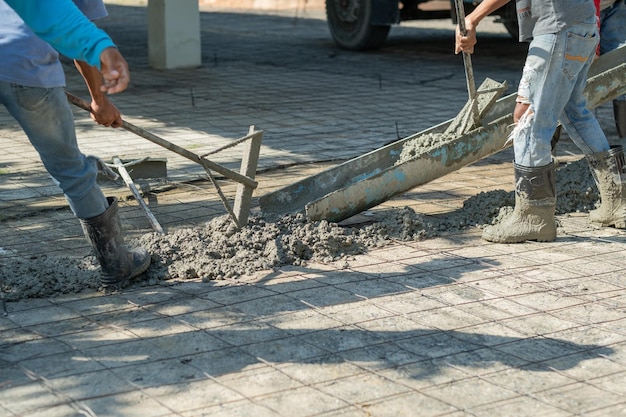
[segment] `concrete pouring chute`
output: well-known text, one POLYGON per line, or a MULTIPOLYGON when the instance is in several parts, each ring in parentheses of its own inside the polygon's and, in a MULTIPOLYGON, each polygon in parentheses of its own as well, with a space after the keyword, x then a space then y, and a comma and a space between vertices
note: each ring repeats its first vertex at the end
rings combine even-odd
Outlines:
MULTIPOLYGON (((455 118, 350 160, 261 197, 258 201, 263 212, 278 214, 304 212, 310 220, 325 220, 338 222, 375 206, 395 196, 459 169, 502 150, 513 127, 512 111, 514 107, 516 94, 512 94, 495 101, 488 111, 481 114, 482 127, 464 133, 450 134, 448 129, 455 118)), ((590 71, 585 92, 588 108, 592 109, 626 93, 626 45, 598 58, 590 71)))

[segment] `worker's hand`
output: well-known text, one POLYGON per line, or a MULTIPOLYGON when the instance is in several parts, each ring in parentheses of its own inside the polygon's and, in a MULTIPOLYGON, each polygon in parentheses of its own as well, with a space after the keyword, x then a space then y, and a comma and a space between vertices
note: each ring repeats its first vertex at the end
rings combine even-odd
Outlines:
POLYGON ((125 90, 129 83, 130 79, 129 71, 127 63, 117 48, 109 47, 102 52, 100 57, 101 63, 101 72, 104 82, 100 91, 110 94, 118 93, 125 90))
MULTIPOLYGON (((524 102, 520 102, 518 101, 515 106, 513 114, 514 122, 516 124, 518 123, 527 112, 530 106, 530 104, 524 102)), ((518 98, 519 100, 519 95, 518 98)))
POLYGON ((460 32, 458 24, 456 29, 455 44, 455 54, 459 54, 461 52, 466 52, 472 54, 474 51, 474 46, 477 42, 476 31, 476 26, 470 21, 466 18, 465 22, 467 34, 463 36, 460 32))
POLYGON ((91 116, 94 121, 103 126, 116 128, 122 126, 122 121, 120 112, 115 105, 110 102, 105 96, 99 101, 92 100, 91 105, 91 116))

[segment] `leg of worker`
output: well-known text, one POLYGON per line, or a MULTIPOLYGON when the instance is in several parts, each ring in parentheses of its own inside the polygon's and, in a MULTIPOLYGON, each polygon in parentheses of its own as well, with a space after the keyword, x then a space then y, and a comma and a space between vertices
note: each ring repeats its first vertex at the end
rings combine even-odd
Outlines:
POLYGON ((11 114, 21 125, 32 144, 39 154, 44 166, 64 193, 74 214, 79 218, 87 218, 94 217, 104 212, 108 206, 107 200, 96 183, 97 169, 96 161, 81 154, 77 144, 73 116, 63 88, 49 88, 27 87, 1 82, 3 102, 11 114))
POLYGON ((72 113, 66 98, 63 88, 37 88, 20 86, 6 83, 0 83, 0 100, 21 125, 35 148, 38 152, 45 167, 63 191, 75 215, 80 219, 84 232, 96 254, 102 270, 101 282, 105 288, 124 286, 128 281, 146 270, 150 262, 150 257, 144 249, 129 250, 124 246, 116 199, 106 199, 96 182, 97 170, 97 159, 84 156, 80 151, 77 144, 72 113))
POLYGON ((623 150, 621 146, 610 148, 608 141, 593 114, 586 109, 586 102, 583 94, 587 69, 588 65, 582 69, 582 74, 573 90, 572 97, 565 106, 561 120, 572 139, 585 154, 590 165, 594 179, 600 192, 601 206, 590 212, 590 221, 606 226, 614 226, 620 228, 626 228, 626 175, 623 150))
POLYGON ((528 240, 551 241, 556 238, 556 228, 554 220, 554 212, 556 203, 554 166, 551 161, 550 139, 558 121, 555 115, 552 119, 551 132, 546 134, 546 143, 538 142, 533 135, 533 130, 537 128, 535 114, 535 101, 541 101, 537 92, 541 92, 546 84, 550 82, 550 54, 556 43, 557 37, 551 35, 535 38, 531 44, 518 91, 518 97, 515 114, 517 124, 512 134, 515 156, 514 166, 515 180, 515 210, 497 224, 484 229, 483 238, 489 241, 504 243, 516 243, 528 240))
MULTIPOLYGON (((626 0, 617 0, 613 5, 605 9, 601 13, 601 22, 600 55, 605 54, 621 46, 626 45, 626 0)), ((613 109, 616 128, 620 138, 626 137, 626 95, 622 95, 613 101, 613 109)))
POLYGON ((586 22, 556 34, 536 36, 530 44, 529 53, 523 74, 529 81, 530 106, 518 126, 518 131, 527 130, 526 134, 513 135, 515 156, 515 162, 523 166, 545 166, 551 162, 551 140, 559 119, 563 114, 566 107, 578 109, 576 124, 579 131, 569 132, 566 120, 564 126, 574 141, 586 154, 608 150, 608 143, 592 113, 585 109, 586 102, 582 93, 586 80, 588 68, 592 61, 597 43, 597 27, 595 22, 586 22))
POLYGON ((586 108, 587 104, 584 92, 587 80, 587 74, 593 58, 583 62, 584 54, 577 55, 577 51, 582 51, 589 48, 593 45, 593 41, 588 37, 571 35, 568 39, 567 47, 564 52, 564 76, 573 79, 570 97, 565 104, 559 118, 571 139, 579 148, 586 155, 607 151, 609 147, 608 141, 593 113, 586 108))

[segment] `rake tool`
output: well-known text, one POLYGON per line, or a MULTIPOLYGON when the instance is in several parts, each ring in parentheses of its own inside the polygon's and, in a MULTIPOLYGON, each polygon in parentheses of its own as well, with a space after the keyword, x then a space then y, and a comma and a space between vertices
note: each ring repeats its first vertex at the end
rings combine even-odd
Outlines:
MULTIPOLYGON (((180 146, 170 142, 124 120, 122 120, 122 128, 197 163, 203 167, 216 190, 225 208, 235 224, 239 228, 247 224, 253 190, 257 188, 258 184, 254 179, 257 167, 263 131, 256 131, 254 126, 250 126, 249 133, 234 144, 220 148, 220 150, 248 140, 249 145, 242 161, 240 174, 205 158, 205 156, 215 152, 204 155, 198 155, 180 146), (230 205, 216 181, 211 171, 215 171, 239 183, 235 200, 234 209, 230 205)), ((91 113, 92 109, 88 103, 80 98, 66 91, 69 102, 91 113)))

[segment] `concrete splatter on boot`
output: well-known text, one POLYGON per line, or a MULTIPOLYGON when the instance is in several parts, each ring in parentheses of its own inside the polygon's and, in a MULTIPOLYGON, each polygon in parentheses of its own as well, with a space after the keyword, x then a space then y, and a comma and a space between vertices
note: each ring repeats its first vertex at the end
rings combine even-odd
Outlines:
POLYGON ((101 266, 101 283, 105 290, 113 290, 122 288, 133 278, 144 272, 149 266, 151 258, 144 248, 128 249, 124 244, 118 210, 118 203, 117 198, 108 197, 109 206, 105 212, 94 218, 80 220, 84 233, 90 243, 101 266))
POLYGON ((626 228, 626 166, 623 148, 620 146, 613 146, 608 151, 589 155, 587 157, 593 176, 600 193, 601 205, 598 209, 591 211, 589 218, 591 222, 600 224, 603 226, 612 226, 622 229, 626 228))
POLYGON ((614 116, 617 132, 619 137, 622 138, 626 137, 626 100, 614 100, 613 103, 614 116))
POLYGON ((530 240, 548 242, 556 239, 556 226, 554 217, 556 202, 555 168, 553 163, 540 167, 524 167, 514 163, 516 184, 515 195, 515 207, 513 212, 496 225, 486 227, 482 236, 485 240, 498 243, 518 243, 530 240))

